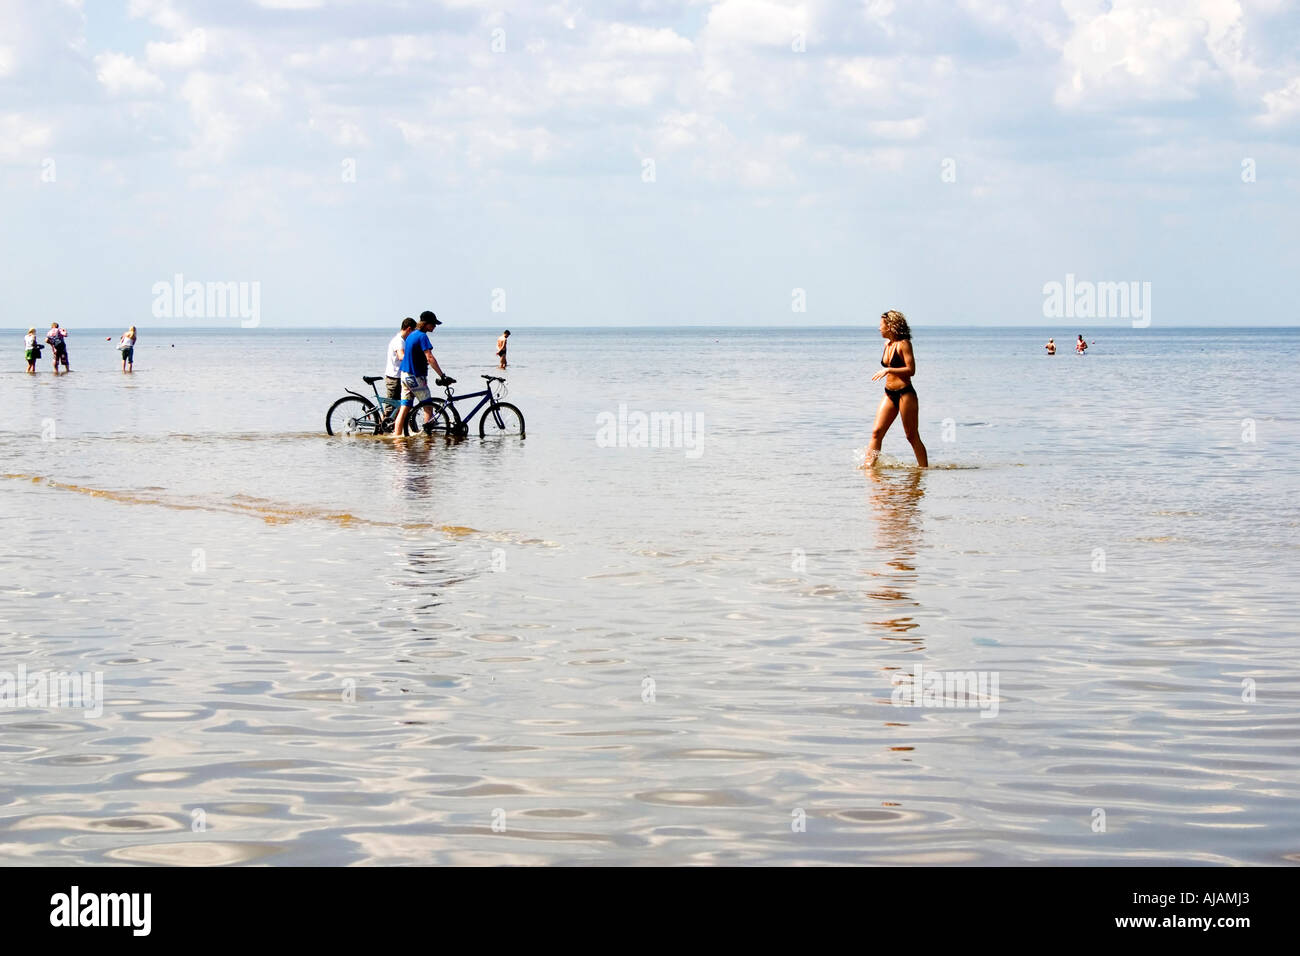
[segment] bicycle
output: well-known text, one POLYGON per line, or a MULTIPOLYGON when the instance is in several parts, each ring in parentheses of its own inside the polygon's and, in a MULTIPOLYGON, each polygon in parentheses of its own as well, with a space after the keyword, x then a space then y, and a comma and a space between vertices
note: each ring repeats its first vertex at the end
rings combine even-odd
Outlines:
POLYGON ((374 401, 358 392, 345 388, 346 395, 333 403, 326 415, 326 430, 329 435, 379 435, 391 433, 399 405, 398 401, 380 395, 376 384, 384 376, 363 376, 363 381, 370 385, 374 391, 374 401))
POLYGON ((454 395, 451 385, 457 380, 449 378, 437 380, 437 384, 445 386, 445 398, 432 398, 424 400, 414 407, 405 424, 405 431, 408 435, 422 430, 425 434, 441 434, 462 437, 468 434, 469 423, 478 412, 486 407, 479 421, 480 438, 497 437, 512 437, 525 438, 525 422, 521 411, 514 405, 500 400, 506 393, 504 377, 482 374, 482 378, 486 380, 486 387, 483 391, 454 395), (463 419, 455 403, 475 398, 481 399, 463 419), (428 412, 428 422, 422 425, 417 424, 424 410, 428 412), (500 394, 493 392, 493 383, 500 383, 500 394))

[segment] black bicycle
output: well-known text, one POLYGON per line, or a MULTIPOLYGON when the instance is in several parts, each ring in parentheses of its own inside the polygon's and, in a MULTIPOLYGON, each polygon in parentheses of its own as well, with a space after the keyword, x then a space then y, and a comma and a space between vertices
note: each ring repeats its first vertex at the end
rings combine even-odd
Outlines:
POLYGON ((483 409, 479 422, 479 433, 481 438, 525 438, 525 422, 521 411, 515 405, 499 400, 507 393, 505 378, 483 374, 487 386, 483 391, 454 395, 451 387, 457 380, 450 378, 439 379, 435 383, 445 387, 445 398, 432 398, 422 401, 413 408, 405 423, 405 432, 410 435, 421 431, 431 435, 466 436, 469 432, 469 422, 483 409), (468 414, 462 418, 455 403, 477 398, 478 402, 468 414))

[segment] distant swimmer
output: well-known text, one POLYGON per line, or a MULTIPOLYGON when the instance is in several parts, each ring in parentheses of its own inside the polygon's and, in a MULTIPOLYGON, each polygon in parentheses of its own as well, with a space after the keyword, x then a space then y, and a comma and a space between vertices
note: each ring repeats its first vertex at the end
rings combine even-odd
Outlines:
POLYGON ((901 414, 906 438, 912 446, 919 466, 923 468, 928 467, 928 454, 918 432, 919 400, 912 383, 916 368, 909 326, 902 312, 891 310, 881 314, 880 335, 888 341, 882 353, 881 363, 882 369, 871 376, 872 382, 884 378, 885 392, 878 409, 865 466, 872 467, 878 457, 884 437, 894 420, 901 414))
POLYGON ((1076 353, 1081 355, 1085 353, 1088 347, 1088 344, 1079 333, 1076 344, 1076 353))
POLYGON ((1048 355, 1056 355, 1056 347, 1054 343, 1054 339, 1049 338, 1048 342, 1046 344, 1045 348, 1048 355))
POLYGON ((507 369, 507 351, 508 339, 511 333, 506 329, 497 341, 497 354, 499 358, 499 369, 507 369))
POLYGON ((123 372, 133 372, 133 355, 137 336, 136 327, 132 326, 120 337, 118 348, 121 354, 123 372))

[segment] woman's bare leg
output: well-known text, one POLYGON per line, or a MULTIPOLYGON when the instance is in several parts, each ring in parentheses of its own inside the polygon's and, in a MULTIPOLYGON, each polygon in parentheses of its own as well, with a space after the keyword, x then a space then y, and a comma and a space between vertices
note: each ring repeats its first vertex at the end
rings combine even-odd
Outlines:
POLYGON ((918 424, 919 414, 919 400, 915 393, 908 393, 900 396, 900 408, 905 434, 914 451, 919 466, 923 468, 928 467, 928 454, 919 434, 918 424))
POLYGON ((886 395, 881 401, 876 417, 864 467, 871 468, 878 457, 884 437, 898 414, 898 410, 886 395))

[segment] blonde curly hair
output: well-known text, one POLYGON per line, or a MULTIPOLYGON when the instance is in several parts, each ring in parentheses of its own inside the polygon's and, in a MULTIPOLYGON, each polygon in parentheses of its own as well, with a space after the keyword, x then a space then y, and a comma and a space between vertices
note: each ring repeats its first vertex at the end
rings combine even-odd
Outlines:
POLYGON ((892 340, 911 340, 911 334, 909 326, 903 313, 895 310, 890 310, 883 313, 881 317, 885 330, 892 340))

